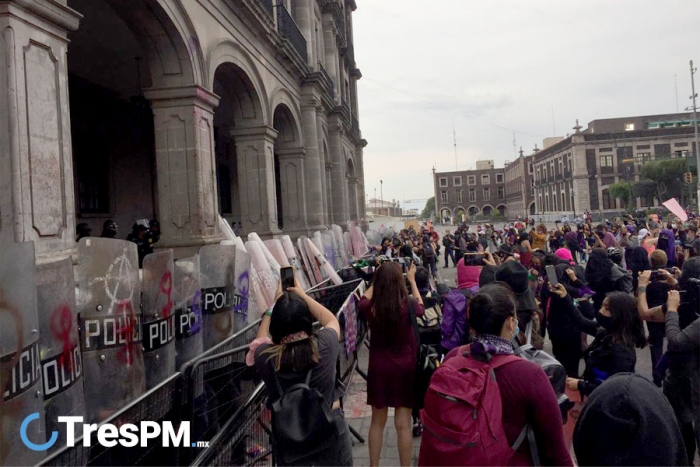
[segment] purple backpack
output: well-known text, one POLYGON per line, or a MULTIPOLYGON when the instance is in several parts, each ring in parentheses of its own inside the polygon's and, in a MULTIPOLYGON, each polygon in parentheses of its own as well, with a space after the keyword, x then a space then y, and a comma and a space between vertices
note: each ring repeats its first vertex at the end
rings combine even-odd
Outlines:
POLYGON ((472 294, 468 289, 454 289, 443 297, 442 312, 441 335, 442 335, 441 346, 446 352, 461 345, 468 343, 469 339, 467 313, 468 301, 472 294))

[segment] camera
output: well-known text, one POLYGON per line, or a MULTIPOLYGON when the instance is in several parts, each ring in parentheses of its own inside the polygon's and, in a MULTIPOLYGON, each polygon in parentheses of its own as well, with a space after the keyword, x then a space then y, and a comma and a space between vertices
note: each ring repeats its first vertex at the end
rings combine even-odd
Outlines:
MULTIPOLYGON (((650 279, 653 280, 663 280, 666 276, 659 271, 661 270, 656 270, 658 271, 652 271, 650 279)), ((659 268, 669 272, 673 276, 674 272, 673 268, 659 268)))
POLYGON ((484 266, 484 261, 485 255, 477 253, 465 253, 463 256, 465 266, 484 266))

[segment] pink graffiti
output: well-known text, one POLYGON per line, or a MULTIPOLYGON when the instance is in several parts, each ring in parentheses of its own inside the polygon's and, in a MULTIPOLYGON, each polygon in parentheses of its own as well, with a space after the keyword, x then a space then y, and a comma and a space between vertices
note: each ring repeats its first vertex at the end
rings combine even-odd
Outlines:
POLYGON ((75 342, 71 342, 71 332, 73 325, 73 317, 71 308, 65 304, 58 307, 53 313, 50 319, 50 328, 53 336, 62 343, 62 350, 61 355, 58 359, 58 365, 62 368, 66 368, 72 372, 73 360, 71 357, 72 350, 75 346, 75 342))
POLYGON ((124 325, 117 330, 117 334, 124 337, 125 344, 117 353, 117 360, 127 365, 133 364, 135 358, 135 354, 140 348, 140 344, 134 341, 133 336, 137 322, 136 315, 130 300, 121 300, 116 303, 118 308, 121 309, 121 313, 124 317, 124 325))
POLYGON ((172 294, 173 284, 172 275, 171 271, 167 271, 161 279, 160 284, 160 291, 167 297, 167 301, 162 310, 163 316, 167 318, 172 312, 173 307, 174 303, 172 299, 172 294))

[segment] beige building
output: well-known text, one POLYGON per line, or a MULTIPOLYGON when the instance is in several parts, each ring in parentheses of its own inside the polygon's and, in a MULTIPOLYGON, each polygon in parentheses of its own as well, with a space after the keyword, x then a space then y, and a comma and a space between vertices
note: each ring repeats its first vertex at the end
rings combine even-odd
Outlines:
POLYGON ((254 230, 266 238, 283 231, 294 236, 364 217, 363 146, 358 120, 357 81, 361 75, 354 58, 352 18, 355 0, 13 0, 0 3, 0 164, 1 241, 34 241, 39 262, 75 251, 75 223, 87 222, 98 236, 104 219, 116 219, 123 239, 137 218, 159 218, 163 234, 158 247, 175 249, 177 257, 187 256, 204 244, 221 241, 216 214, 239 223, 243 234, 254 230))
POLYGON ((533 155, 525 156, 521 147, 518 159, 505 165, 506 199, 507 211, 510 218, 523 217, 530 217, 535 214, 536 207, 534 200, 534 180, 533 155))
MULTIPOLYGON (((670 158, 685 158, 691 167, 695 167, 695 147, 692 114, 684 113, 594 120, 584 129, 576 123, 573 134, 538 151, 533 155, 536 211, 536 217, 551 221, 566 216, 579 216, 586 211, 605 217, 624 211, 625 207, 621 200, 611 197, 609 190, 610 185, 622 181, 636 181, 640 179, 641 168, 647 161, 670 158)), ((638 198, 633 201, 635 209, 659 204, 661 200, 643 200, 638 198)))

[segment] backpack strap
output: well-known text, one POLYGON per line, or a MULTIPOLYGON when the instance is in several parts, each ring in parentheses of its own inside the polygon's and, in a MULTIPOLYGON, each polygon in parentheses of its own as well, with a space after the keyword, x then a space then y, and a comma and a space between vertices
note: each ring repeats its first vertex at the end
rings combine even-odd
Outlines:
POLYGON ((523 429, 514 443, 511 447, 516 452, 527 437, 530 448, 530 450, 533 463, 533 466, 537 467, 541 466, 539 454, 534 434, 534 431, 528 423, 523 429))

